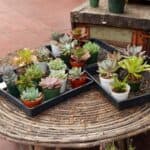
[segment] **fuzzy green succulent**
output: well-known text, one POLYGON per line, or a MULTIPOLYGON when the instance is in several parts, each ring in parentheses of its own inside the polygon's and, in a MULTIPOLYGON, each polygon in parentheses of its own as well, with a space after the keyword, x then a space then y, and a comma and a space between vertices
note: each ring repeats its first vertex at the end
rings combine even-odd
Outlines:
POLYGON ((21 99, 24 100, 33 101, 40 97, 41 95, 41 94, 38 89, 39 88, 30 87, 32 88, 25 88, 27 89, 23 91, 21 95, 21 99))
POLYGON ((83 74, 85 73, 83 72, 82 71, 81 67, 73 67, 73 68, 69 70, 69 77, 70 79, 74 79, 78 78, 83 74))
POLYGON ((27 68, 25 75, 26 76, 27 76, 32 80, 39 80, 41 77, 42 79, 43 73, 39 66, 37 65, 31 65, 31 66, 27 68))
POLYGON ((38 49, 37 52, 37 56, 39 61, 48 61, 50 58, 50 52, 47 48, 43 47, 42 47, 38 49))
POLYGON ((67 69, 67 67, 63 60, 59 58, 57 58, 55 59, 50 61, 48 64, 50 70, 63 70, 67 69))
POLYGON ((8 65, 4 65, 0 67, 0 74, 2 74, 2 78, 5 83, 6 81, 6 84, 15 84, 17 80, 17 76, 18 77, 16 73, 14 72, 14 68, 12 66, 8 65))
POLYGON ((116 72, 119 67, 117 61, 113 60, 109 60, 108 59, 104 60, 102 62, 98 63, 98 71, 100 74, 102 76, 106 78, 108 78, 112 77, 115 72, 116 72))
POLYGON ((100 52, 101 49, 100 46, 95 43, 93 43, 90 41, 91 42, 86 42, 88 43, 84 44, 83 48, 89 51, 90 54, 94 54, 100 52))

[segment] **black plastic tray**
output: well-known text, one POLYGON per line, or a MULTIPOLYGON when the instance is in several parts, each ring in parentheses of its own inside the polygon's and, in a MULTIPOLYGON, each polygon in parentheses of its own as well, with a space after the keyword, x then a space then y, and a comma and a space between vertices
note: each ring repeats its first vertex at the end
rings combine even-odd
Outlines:
POLYGON ((94 82, 93 80, 89 78, 87 83, 83 85, 82 86, 77 88, 71 89, 63 93, 56 97, 49 100, 45 101, 41 104, 33 108, 29 108, 24 105, 21 101, 21 100, 15 97, 10 94, 5 90, 0 90, 0 95, 1 95, 7 100, 13 104, 14 104, 19 108, 25 112, 28 116, 32 117, 37 115, 45 110, 46 110, 51 107, 65 100, 69 99, 74 96, 78 95, 80 93, 88 90, 88 88, 89 90, 92 84, 93 86, 94 82))

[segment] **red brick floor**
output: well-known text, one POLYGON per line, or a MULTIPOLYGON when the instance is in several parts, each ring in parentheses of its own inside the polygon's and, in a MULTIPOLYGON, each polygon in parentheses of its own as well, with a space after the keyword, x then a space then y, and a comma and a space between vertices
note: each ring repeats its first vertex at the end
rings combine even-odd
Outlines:
MULTIPOLYGON (((0 27, 0 57, 3 57, 7 55, 7 53, 11 52, 17 49, 19 49, 25 47, 31 47, 29 48, 37 47, 43 44, 48 42, 51 32, 56 31, 68 31, 70 28, 70 11, 81 3, 85 1, 86 0, 61 0, 57 1, 51 0, 0 0, 0 22, 1 20, 0 27)), ((0 140, 0 150, 17 150, 19 149, 16 144, 5 141, 1 139, 0 140)))

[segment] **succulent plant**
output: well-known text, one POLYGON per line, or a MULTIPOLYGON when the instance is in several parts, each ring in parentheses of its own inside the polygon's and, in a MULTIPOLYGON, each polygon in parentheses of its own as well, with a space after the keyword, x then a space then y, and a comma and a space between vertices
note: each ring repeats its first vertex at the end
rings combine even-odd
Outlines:
POLYGON ((36 81, 40 79, 43 75, 43 73, 41 69, 40 70, 39 66, 35 65, 32 65, 30 66, 26 69, 25 76, 28 76, 31 80, 35 80, 36 81))
POLYGON ((123 56, 119 53, 121 52, 115 51, 112 53, 107 53, 107 59, 113 60, 116 61, 120 61, 120 60, 122 57, 123 56))
POLYGON ((89 51, 90 54, 93 54, 99 52, 101 50, 99 45, 95 44, 97 43, 92 43, 91 41, 89 42, 88 42, 85 44, 84 44, 83 48, 89 51))
POLYGON ((109 60, 107 59, 105 60, 101 61, 103 62, 98 63, 98 69, 99 67, 98 73, 99 71, 100 75, 106 78, 111 78, 115 72, 116 72, 119 67, 117 61, 113 60, 109 60))
POLYGON ((122 81, 118 79, 119 78, 115 76, 113 81, 111 85, 113 90, 114 91, 120 93, 127 91, 126 90, 126 86, 127 84, 125 80, 122 81))
POLYGON ((41 94, 38 89, 39 88, 30 87, 32 88, 25 88, 27 89, 23 91, 21 95, 21 99, 24 100, 33 101, 40 97, 41 95, 41 94))
POLYGON ((61 80, 57 78, 49 77, 47 77, 40 80, 42 81, 38 84, 44 89, 51 89, 60 88, 62 84, 62 80, 61 80))
POLYGON ((68 34, 65 34, 59 38, 59 42, 62 44, 69 43, 73 40, 72 39, 68 34))
POLYGON ((17 80, 17 75, 14 71, 14 68, 12 66, 8 65, 4 65, 0 67, 0 74, 2 74, 2 78, 5 83, 6 81, 6 84, 15 84, 17 80))
POLYGON ((127 75, 130 80, 134 80, 133 81, 141 78, 142 77, 141 73, 145 71, 150 71, 150 65, 145 62, 144 63, 144 58, 135 56, 130 56, 132 57, 129 57, 125 59, 122 60, 118 63, 120 67, 128 71, 128 75, 127 75))
POLYGON ((62 79, 66 79, 67 78, 67 74, 61 71, 56 71, 58 72, 52 72, 50 75, 50 77, 55 78, 62 79))
POLYGON ((59 58, 55 58, 57 59, 51 60, 48 64, 48 65, 51 71, 52 70, 66 70, 67 68, 66 63, 65 65, 64 61, 59 58))
POLYGON ((50 58, 50 52, 47 48, 43 47, 42 47, 38 49, 37 52, 37 56, 39 61, 48 61, 50 58))
POLYGON ((90 54, 88 51, 88 50, 81 48, 76 48, 78 49, 74 49, 72 52, 71 58, 72 56, 72 58, 77 60, 82 61, 82 60, 85 61, 89 59, 91 55, 90 54))
POLYGON ((84 74, 84 73, 81 68, 82 67, 73 67, 73 68, 69 70, 69 78, 71 79, 75 79, 80 78, 80 76, 84 74))
POLYGON ((31 64, 32 62, 36 62, 37 60, 37 59, 35 55, 33 55, 33 51, 27 48, 26 48, 19 50, 17 53, 18 56, 13 58, 15 59, 13 60, 14 64, 19 66, 19 67, 31 64))
POLYGON ((127 47, 127 51, 126 49, 123 53, 126 57, 133 56, 137 56, 145 58, 146 57, 145 52, 146 54, 146 51, 142 51, 142 46, 138 46, 132 45, 134 46, 128 45, 127 47))

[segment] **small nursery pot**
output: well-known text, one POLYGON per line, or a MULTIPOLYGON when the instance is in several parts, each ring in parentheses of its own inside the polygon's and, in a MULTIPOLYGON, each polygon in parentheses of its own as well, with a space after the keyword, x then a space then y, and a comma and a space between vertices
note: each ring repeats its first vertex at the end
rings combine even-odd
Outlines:
POLYGON ((11 84, 7 84, 7 88, 9 93, 12 95, 16 97, 19 97, 20 94, 18 89, 16 85, 14 84, 15 85, 11 84))
POLYGON ((87 60, 87 64, 93 64, 97 62, 99 52, 95 52, 97 53, 92 54, 90 58, 87 60))
POLYGON ((99 0, 89 0, 90 4, 91 7, 95 8, 99 6, 99 0))
POLYGON ((109 7, 109 11, 113 13, 124 13, 125 1, 127 0, 110 0, 108 1, 109 7))
POLYGON ((63 80, 62 85, 60 89, 60 93, 64 93, 66 89, 67 82, 67 78, 63 80))
POLYGON ((60 94, 60 88, 50 89, 46 89, 48 88, 44 89, 43 88, 44 99, 47 100, 48 100, 57 96, 60 94))
POLYGON ((70 59, 70 65, 73 67, 84 67, 86 63, 86 61, 81 61, 71 58, 70 59))
POLYGON ((36 106, 41 104, 43 100, 43 95, 41 93, 41 96, 35 100, 32 101, 28 100, 23 100, 21 101, 25 104, 24 105, 30 108, 32 108, 36 106))
POLYGON ((109 93, 110 93, 110 85, 113 81, 115 79, 111 78, 107 78, 109 79, 104 78, 101 76, 99 76, 100 81, 102 88, 104 88, 105 91, 109 93))
POLYGON ((131 91, 136 92, 140 90, 141 81, 140 83, 140 81, 138 82, 129 82, 130 88, 131 86, 131 91))
POLYGON ((87 81, 87 76, 88 75, 84 74, 79 78, 75 79, 69 79, 71 87, 74 88, 80 87, 80 86, 84 85, 87 81))
POLYGON ((130 87, 127 83, 126 87, 126 91, 121 93, 118 93, 114 91, 113 90, 111 87, 111 94, 116 100, 121 101, 126 100, 128 97, 130 91, 130 87))
POLYGON ((52 44, 51 45, 51 49, 52 53, 55 57, 59 57, 60 55, 60 50, 59 46, 52 44))

